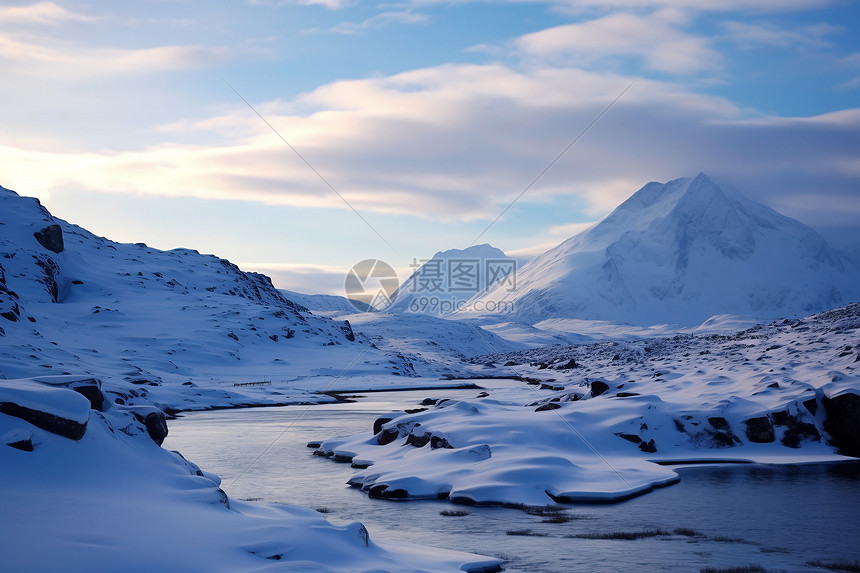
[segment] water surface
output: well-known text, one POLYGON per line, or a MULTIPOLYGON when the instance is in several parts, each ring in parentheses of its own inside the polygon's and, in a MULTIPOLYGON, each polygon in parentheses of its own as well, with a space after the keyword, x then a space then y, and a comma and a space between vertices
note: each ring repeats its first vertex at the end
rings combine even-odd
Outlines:
POLYGON ((436 390, 432 391, 370 393, 356 403, 214 411, 188 413, 170 423, 170 434, 163 447, 177 450, 204 469, 222 476, 222 487, 233 498, 297 504, 322 510, 333 523, 364 522, 374 539, 404 541, 507 558, 506 570, 515 573, 699 571, 703 567, 727 567, 756 564, 771 570, 821 571, 804 564, 814 560, 850 562, 860 561, 860 464, 795 466, 740 465, 680 469, 681 483, 618 504, 568 506, 565 523, 546 523, 547 516, 531 515, 515 509, 461 507, 438 501, 401 502, 369 499, 362 491, 344 485, 354 471, 349 466, 313 455, 306 442, 368 431, 378 415, 416 406, 424 397, 474 398, 477 390, 436 390), (677 534, 631 540, 584 539, 575 536, 661 529, 671 532, 679 528, 694 530, 695 536, 677 534), (470 514, 457 517, 440 515, 441 511, 464 510, 470 514))

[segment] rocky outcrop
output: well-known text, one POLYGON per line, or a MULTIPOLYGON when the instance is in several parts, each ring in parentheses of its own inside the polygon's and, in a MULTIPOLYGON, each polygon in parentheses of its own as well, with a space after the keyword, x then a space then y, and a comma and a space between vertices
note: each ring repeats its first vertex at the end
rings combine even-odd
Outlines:
POLYGON ((156 444, 161 445, 168 434, 168 428, 165 415, 163 411, 155 407, 149 406, 131 406, 125 408, 132 413, 136 419, 144 425, 149 435, 156 444))
POLYGON ((343 326, 341 326, 341 329, 344 334, 345 338, 350 342, 355 341, 355 335, 351 325, 348 320, 345 320, 343 326))
POLYGON ((860 457, 860 396, 853 393, 845 393, 832 398, 824 397, 822 403, 827 415, 824 425, 824 429, 830 436, 830 443, 836 447, 844 455, 860 457))
POLYGON ((602 381, 598 380, 591 382, 591 395, 594 397, 600 396, 609 390, 609 385, 602 381))
POLYGON ((41 429, 76 441, 81 439, 87 431, 87 421, 81 422, 38 409, 32 408, 11 401, 9 402, 0 402, 0 413, 19 418, 41 429))
POLYGON ((63 233, 61 227, 57 224, 51 224, 38 231, 33 234, 36 239, 45 249, 58 254, 64 251, 64 246, 63 233))
POLYGON ((18 295, 13 291, 9 290, 6 284, 5 271, 2 265, 0 265, 0 317, 12 322, 17 322, 21 315, 21 311, 18 302, 18 295))
POLYGON ((773 426, 770 420, 767 416, 753 417, 745 421, 745 433, 749 441, 755 443, 771 443, 775 440, 775 436, 773 426))

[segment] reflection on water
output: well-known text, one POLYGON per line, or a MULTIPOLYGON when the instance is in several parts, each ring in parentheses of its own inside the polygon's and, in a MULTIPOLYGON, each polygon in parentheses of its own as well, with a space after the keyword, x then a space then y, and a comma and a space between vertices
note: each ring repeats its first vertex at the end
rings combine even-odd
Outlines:
POLYGON ((267 408, 190 413, 172 422, 165 447, 178 450, 200 466, 223 477, 223 487, 232 497, 278 503, 291 503, 322 509, 334 523, 362 520, 376 541, 389 539, 505 557, 508 572, 542 572, 697 571, 703 567, 725 567, 758 564, 768 569, 791 571, 816 571, 804 563, 815 560, 853 562, 860 558, 860 464, 799 466, 767 466, 745 465, 680 469, 681 483, 618 504, 569 506, 565 521, 503 508, 462 508, 440 501, 400 502, 373 500, 344 484, 353 473, 348 464, 340 464, 312 455, 305 442, 368 431, 377 415, 414 406, 425 397, 474 397, 476 390, 424 392, 372 393, 358 403, 308 407, 267 408), (678 534, 630 540, 585 539, 576 536, 661 529, 670 533, 679 528, 691 530, 678 534), (441 511, 459 509, 470 512, 464 516, 442 516, 441 511))

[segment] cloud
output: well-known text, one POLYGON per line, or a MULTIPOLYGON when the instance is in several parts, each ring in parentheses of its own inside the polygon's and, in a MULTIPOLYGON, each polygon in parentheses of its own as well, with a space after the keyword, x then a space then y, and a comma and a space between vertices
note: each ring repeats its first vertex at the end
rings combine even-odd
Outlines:
POLYGON ((551 226, 544 232, 534 237, 534 244, 522 248, 506 251, 507 255, 524 261, 535 257, 558 245, 565 240, 587 229, 595 224, 595 221, 587 222, 571 223, 551 226))
POLYGON ((722 23, 727 39, 744 47, 753 47, 759 45, 763 45, 782 48, 796 46, 828 47, 833 45, 825 37, 844 30, 841 27, 827 24, 820 24, 794 29, 781 28, 772 24, 768 25, 752 24, 744 22, 729 21, 722 23))
POLYGON ((647 68, 654 71, 678 74, 689 74, 717 68, 721 59, 719 54, 709 46, 706 39, 683 32, 680 28, 686 24, 686 18, 675 10, 665 10, 646 15, 627 13, 616 13, 600 18, 583 22, 558 26, 522 36, 515 41, 515 45, 522 54, 552 61, 578 65, 589 65, 599 62, 605 64, 608 58, 633 57, 641 60, 647 68))
POLYGON ((203 46, 163 46, 141 49, 88 48, 79 46, 50 45, 46 42, 36 44, 18 40, 11 36, 0 34, 0 61, 4 60, 18 65, 16 72, 34 75, 45 75, 50 74, 54 77, 79 78, 106 75, 124 75, 185 69, 205 65, 211 65, 227 58, 230 53, 226 48, 203 46))
POLYGON ((344 284, 349 268, 330 265, 319 265, 279 263, 242 262, 237 265, 244 270, 262 273, 270 277, 277 288, 303 293, 316 294, 326 294, 344 296, 345 290, 344 284))
MULTIPOLYGON (((269 121, 359 212, 461 224, 491 220, 628 85, 631 78, 572 69, 546 68, 525 72, 498 65, 444 65, 385 77, 335 82, 288 101, 268 102, 257 106, 269 121)), ((649 180, 662 181, 703 172, 734 183, 743 193, 812 224, 853 225, 856 215, 836 206, 855 202, 860 176, 856 150, 860 148, 860 109, 806 118, 750 117, 724 99, 694 93, 670 83, 641 79, 485 236, 488 241, 517 227, 518 207, 538 203, 578 203, 590 217, 600 218, 649 180), (819 212, 801 209, 810 196, 818 197, 819 212)), ((241 201, 315 208, 348 209, 249 109, 239 102, 232 112, 195 123, 173 124, 170 129, 188 132, 205 128, 207 144, 164 144, 121 151, 63 152, 43 149, 35 141, 27 150, 0 135, 5 185, 39 194, 72 185, 97 191, 241 201)))
MULTIPOLYGON (((536 3, 548 3, 565 12, 579 13, 592 10, 649 10, 667 8, 695 11, 710 11, 717 12, 744 11, 756 13, 773 12, 788 12, 826 7, 836 4, 841 0, 557 0, 553 1, 535 0, 536 3)), ((473 3, 479 0, 413 0, 412 5, 455 4, 473 3)), ((523 0, 501 0, 501 3, 522 3, 523 0)))
POLYGON ((390 11, 377 14, 358 23, 352 22, 343 22, 327 30, 321 30, 315 29, 306 31, 309 33, 320 32, 347 35, 357 35, 365 33, 371 30, 381 29, 393 24, 423 24, 429 21, 430 17, 426 14, 406 10, 404 11, 390 11))
POLYGON ((319 5, 331 10, 339 10, 353 4, 353 0, 246 0, 248 4, 252 5, 267 6, 279 6, 302 5, 306 6, 319 5))
POLYGON ((93 22, 95 18, 82 14, 72 12, 53 2, 41 2, 26 6, 12 6, 0 7, 0 22, 15 23, 56 24, 63 22, 77 21, 80 22, 93 22))

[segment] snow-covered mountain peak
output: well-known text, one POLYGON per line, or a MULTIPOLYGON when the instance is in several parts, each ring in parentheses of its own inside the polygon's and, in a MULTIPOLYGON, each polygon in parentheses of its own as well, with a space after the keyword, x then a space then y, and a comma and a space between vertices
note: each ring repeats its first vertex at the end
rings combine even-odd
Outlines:
POLYGON ((439 251, 433 256, 431 260, 459 258, 483 258, 504 257, 506 256, 504 252, 488 243, 484 243, 470 246, 464 249, 460 249, 454 248, 443 251, 439 251))
POLYGON ((432 258, 425 260, 415 260, 412 266, 416 269, 393 295, 394 303, 385 310, 394 313, 409 312, 439 316, 448 314, 456 310, 469 299, 484 291, 516 270, 516 260, 507 256, 503 251, 489 244, 471 245, 463 250, 454 248, 436 252, 432 258))
POLYGON ((832 249, 816 231, 748 198, 702 173, 693 178, 682 178, 662 183, 648 183, 601 221, 530 262, 518 273, 516 290, 503 292, 499 288, 471 302, 510 309, 513 315, 531 324, 550 318, 573 318, 607 320, 635 324, 673 323, 695 325, 717 314, 736 314, 765 318, 806 314, 838 306, 860 298, 860 267, 846 256, 832 249))

